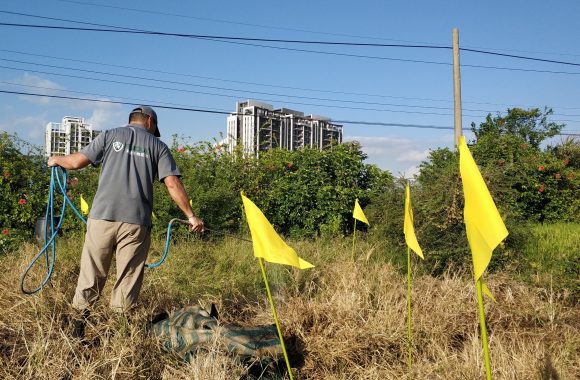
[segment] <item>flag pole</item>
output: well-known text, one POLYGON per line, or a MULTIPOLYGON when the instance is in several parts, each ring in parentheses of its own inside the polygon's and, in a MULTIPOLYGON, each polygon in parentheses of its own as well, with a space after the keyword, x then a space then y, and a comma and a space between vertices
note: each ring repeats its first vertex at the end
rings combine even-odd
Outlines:
POLYGON ((480 327, 481 332, 484 355, 486 374, 486 380, 492 380, 490 359, 488 345, 486 326, 484 310, 483 306, 482 283, 482 276, 476 281, 477 297, 479 309, 480 327))
POLYGON ((407 300, 408 322, 408 357, 409 377, 412 377, 412 331, 411 308, 411 268, 410 247, 407 247, 407 267, 408 271, 407 276, 407 300))
POLYGON ((272 312, 275 322, 280 341, 282 348, 290 379, 293 380, 293 377, 289 360, 286 350, 277 315, 271 294, 266 274, 265 268, 263 262, 263 260, 260 256, 258 259, 260 265, 268 296, 272 312))
POLYGON ((355 217, 354 219, 354 223, 353 238, 352 255, 353 263, 355 260, 355 249, 356 231, 356 223, 357 219, 355 217))

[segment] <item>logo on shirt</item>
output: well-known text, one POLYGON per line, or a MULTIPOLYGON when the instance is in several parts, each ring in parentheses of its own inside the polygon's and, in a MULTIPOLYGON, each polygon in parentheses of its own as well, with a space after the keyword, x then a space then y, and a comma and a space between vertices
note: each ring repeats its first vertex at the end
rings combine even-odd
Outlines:
POLYGON ((124 149, 124 144, 118 141, 115 141, 113 144, 113 148, 115 152, 119 152, 124 149))

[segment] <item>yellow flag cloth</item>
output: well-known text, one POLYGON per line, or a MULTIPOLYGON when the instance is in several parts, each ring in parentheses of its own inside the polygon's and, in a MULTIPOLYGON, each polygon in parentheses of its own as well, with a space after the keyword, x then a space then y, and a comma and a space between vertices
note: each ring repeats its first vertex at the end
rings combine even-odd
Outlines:
POLYGON ((463 136, 459 139, 460 163, 460 172, 462 180, 465 201, 464 212, 464 219, 468 241, 471 249, 474 268, 475 281, 480 278, 486 269, 491 259, 492 253, 499 243, 507 237, 508 232, 483 179, 469 150, 463 136))
POLYGON ((355 204, 353 212, 353 218, 354 218, 360 221, 369 225, 369 223, 361 207, 359 206, 358 197, 355 201, 355 204))
POLYGON ((423 259, 424 257, 421 249, 419 245, 415 234, 413 220, 413 212, 411 207, 410 194, 410 187, 407 183, 406 190, 405 206, 404 227, 404 231, 405 239, 407 246, 423 259))
POLYGON ((88 204, 83 197, 81 193, 80 197, 81 213, 84 215, 88 215, 89 211, 89 206, 88 204))
POLYGON ((307 269, 315 266, 300 258, 294 250, 285 243, 275 231, 273 227, 258 207, 242 193, 241 195, 243 202, 246 217, 251 233, 253 244, 254 256, 261 258, 269 262, 294 266, 301 269, 307 269))
POLYGON ((482 281, 482 292, 494 302, 496 302, 496 301, 493 295, 490 291, 485 283, 485 282, 482 281))

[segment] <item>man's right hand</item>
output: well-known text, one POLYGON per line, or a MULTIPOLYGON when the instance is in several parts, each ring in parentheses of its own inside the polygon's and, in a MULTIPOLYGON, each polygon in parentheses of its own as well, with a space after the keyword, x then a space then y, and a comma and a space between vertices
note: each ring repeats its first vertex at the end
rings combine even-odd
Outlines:
POLYGON ((48 166, 51 167, 58 166, 57 161, 57 157, 59 156, 52 156, 48 158, 48 166))
POLYGON ((190 223, 190 231, 197 232, 204 232, 204 222, 199 218, 195 216, 192 216, 188 218, 188 222, 190 223))

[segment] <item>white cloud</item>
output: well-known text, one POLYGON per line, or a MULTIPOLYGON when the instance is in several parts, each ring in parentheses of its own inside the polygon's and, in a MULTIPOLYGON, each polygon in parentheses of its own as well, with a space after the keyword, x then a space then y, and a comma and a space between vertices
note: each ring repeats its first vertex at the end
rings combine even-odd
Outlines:
POLYGON ((92 109, 92 115, 85 120, 92 125, 94 129, 101 130, 109 129, 121 126, 127 121, 126 116, 122 109, 121 105, 117 104, 103 103, 91 103, 92 109))
POLYGON ((348 136, 343 139, 346 141, 358 141, 361 145, 363 150, 368 156, 368 162, 375 164, 381 168, 390 170, 395 175, 401 175, 407 178, 411 178, 414 174, 418 173, 418 166, 420 162, 426 159, 429 155, 428 142, 405 138, 385 136, 348 136))
POLYGON ((419 166, 417 165, 413 165, 415 166, 412 166, 403 171, 401 174, 404 178, 410 179, 414 177, 415 175, 419 174, 419 166))
POLYGON ((42 115, 18 117, 9 119, 0 125, 0 129, 12 133, 17 133, 22 138, 32 143, 39 145, 44 142, 45 127, 48 122, 46 115, 42 114, 42 115))
MULTIPOLYGON (((32 74, 25 73, 20 77, 12 82, 22 85, 23 86, 17 86, 19 91, 32 92, 47 95, 52 95, 60 93, 58 90, 63 90, 64 88, 55 82, 32 74)), ((20 99, 36 104, 45 105, 55 102, 57 100, 45 97, 20 96, 20 99)))
POLYGON ((428 156, 429 154, 429 150, 422 150, 411 149, 404 151, 398 158, 397 156, 397 161, 405 162, 406 161, 421 161, 425 160, 428 156))

